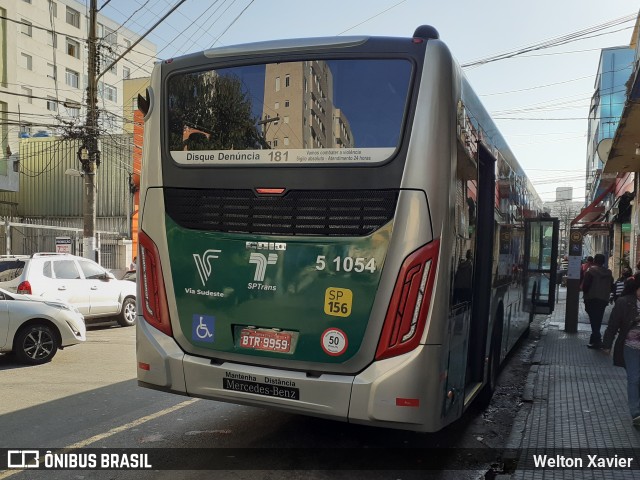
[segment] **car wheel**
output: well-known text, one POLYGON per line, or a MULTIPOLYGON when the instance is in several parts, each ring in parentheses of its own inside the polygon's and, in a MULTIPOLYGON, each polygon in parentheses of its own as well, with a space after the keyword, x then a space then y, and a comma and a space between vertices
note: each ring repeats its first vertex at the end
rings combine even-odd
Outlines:
POLYGON ((18 333, 14 342, 14 351, 17 358, 20 362, 32 365, 39 365, 51 361, 58 349, 58 340, 51 328, 46 325, 40 324, 34 324, 23 328, 18 333))
POLYGON ((121 312, 118 318, 118 323, 122 326, 132 326, 136 324, 137 315, 136 308, 136 303, 135 299, 131 297, 126 297, 123 303, 121 312))

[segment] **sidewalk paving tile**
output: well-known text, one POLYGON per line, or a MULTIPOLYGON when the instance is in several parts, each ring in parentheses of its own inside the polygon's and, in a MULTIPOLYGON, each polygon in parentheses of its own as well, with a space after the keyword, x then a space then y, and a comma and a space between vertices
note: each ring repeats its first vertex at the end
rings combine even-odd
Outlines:
MULTIPOLYGON (((520 447, 522 454, 512 478, 520 480, 577 479, 640 479, 640 431, 632 425, 627 407, 626 376, 624 369, 612 366, 612 358, 598 351, 585 348, 589 339, 590 329, 584 308, 580 308, 578 333, 573 334, 564 332, 565 294, 561 288, 560 300, 553 314, 549 316, 538 346, 536 358, 538 363, 533 382, 533 396, 524 431, 521 435, 520 447), (585 460, 583 469, 533 468, 530 458, 523 458, 525 454, 544 453, 542 449, 558 449, 557 454, 563 454, 567 457, 579 454, 585 460), (587 454, 596 454, 607 457, 633 456, 632 469, 586 469, 587 454)), ((608 318, 610 306, 604 316, 608 318)))

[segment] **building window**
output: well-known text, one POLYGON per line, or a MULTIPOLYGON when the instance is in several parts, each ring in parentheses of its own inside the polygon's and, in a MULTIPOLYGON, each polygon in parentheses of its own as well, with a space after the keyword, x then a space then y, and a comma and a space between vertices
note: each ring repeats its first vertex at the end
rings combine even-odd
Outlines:
POLYGON ((123 79, 130 79, 130 69, 126 67, 123 67, 123 79))
POLYGON ((21 87, 21 91, 23 96, 24 96, 26 103, 31 104, 33 103, 33 99, 32 97, 33 93, 32 89, 25 87, 21 87))
POLYGON ((280 105, 280 103, 279 102, 275 102, 274 109, 277 109, 275 110, 279 109, 280 105))
POLYGON ((134 113, 137 109, 138 111, 138 99, 137 95, 131 98, 131 108, 134 113))
POLYGON ((56 33, 52 31, 48 31, 48 44, 49 46, 53 46, 55 49, 57 46, 57 35, 56 33))
POLYGON ((290 85, 290 75, 287 74, 285 77, 285 87, 289 87, 290 85))
POLYGON ((20 125, 20 137, 23 138, 27 137, 31 135, 31 126, 29 125, 20 125))
POLYGON ((108 71, 113 74, 117 74, 117 64, 114 64, 113 63, 115 59, 116 58, 109 55, 104 55, 103 60, 102 68, 105 69, 109 66, 113 64, 114 65, 110 67, 108 71))
POLYGON ((69 69, 66 69, 65 76, 66 84, 70 86, 75 88, 79 88, 79 73, 69 69))
POLYGON ((276 77, 275 80, 275 90, 276 92, 280 90, 280 77, 276 77))
POLYGON ((103 97, 105 99, 113 102, 117 102, 117 91, 116 87, 106 84, 104 84, 104 88, 103 97))
POLYGON ((114 29, 108 28, 110 27, 103 26, 102 31, 102 38, 108 43, 112 45, 116 45, 117 43, 117 34, 114 29))
POLYGON ((273 140, 273 147, 277 147, 278 145, 278 140, 277 138, 273 140))
POLYGON ((71 56, 79 59, 80 57, 80 45, 78 41, 71 39, 67 37, 66 40, 66 48, 67 54, 71 56))
POLYGON ((65 105, 67 112, 70 117, 78 118, 80 115, 80 105, 74 101, 70 100, 66 100, 64 105, 65 105))
POLYGON ((289 100, 285 100, 284 105, 285 108, 288 108, 290 106, 290 102, 289 100))
POLYGON ((49 8, 50 12, 54 18, 57 18, 57 3, 51 0, 49 0, 49 8))
POLYGON ((66 9, 66 23, 67 23, 77 28, 81 27, 80 26, 80 13, 77 11, 67 6, 66 9))
POLYGON ((32 35, 32 23, 24 19, 21 19, 21 24, 22 22, 21 28, 21 32, 26 35, 31 37, 32 35))
POLYGON ((31 0, 22 0, 26 3, 31 4, 31 0))
POLYGON ((285 124, 289 124, 289 116, 284 116, 283 120, 285 124))
POLYGON ((284 137, 284 144, 285 146, 289 146, 289 139, 288 137, 284 137))
POLYGON ((21 55, 22 67, 28 70, 32 70, 32 56, 25 53, 21 53, 21 55))
POLYGON ((52 97, 48 96, 47 99, 47 110, 52 111, 57 111, 57 103, 55 97, 52 97))
POLYGON ((48 63, 47 66, 48 74, 46 75, 50 78, 56 79, 57 77, 57 69, 55 65, 48 63))

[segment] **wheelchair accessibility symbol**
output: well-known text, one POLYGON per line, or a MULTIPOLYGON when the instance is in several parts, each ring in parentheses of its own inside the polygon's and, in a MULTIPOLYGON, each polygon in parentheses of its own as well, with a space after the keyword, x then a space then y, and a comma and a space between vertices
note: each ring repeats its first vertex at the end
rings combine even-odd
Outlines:
POLYGON ((198 314, 194 314, 192 322, 192 340, 202 342, 214 343, 215 323, 215 317, 198 314))

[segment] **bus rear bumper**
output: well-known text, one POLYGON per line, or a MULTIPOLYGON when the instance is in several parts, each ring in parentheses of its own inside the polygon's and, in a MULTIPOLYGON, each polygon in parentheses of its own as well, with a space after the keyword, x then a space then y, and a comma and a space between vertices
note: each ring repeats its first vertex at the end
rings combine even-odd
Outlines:
POLYGON ((349 413, 349 422, 398 429, 432 432, 442 429, 450 420, 443 418, 443 397, 447 373, 440 370, 441 345, 421 345, 413 351, 403 355, 375 362, 354 378, 349 413))
POLYGON ((189 396, 252 406, 272 408, 290 412, 338 420, 384 427, 420 431, 437 431, 443 427, 441 396, 443 378, 438 370, 440 346, 420 346, 411 353, 374 363, 356 376, 328 374, 310 377, 305 372, 293 371, 228 362, 215 364, 209 359, 186 354, 180 349, 174 339, 151 327, 141 317, 137 323, 137 336, 138 382, 141 386, 189 396))
POLYGON ((253 406, 274 408, 291 412, 346 421, 348 412, 353 376, 325 374, 309 378, 305 372, 292 371, 227 362, 215 365, 209 359, 186 354, 180 349, 174 339, 150 326, 140 317, 137 326, 137 358, 138 362, 137 377, 140 386, 191 396, 253 406), (142 369, 141 364, 149 365, 142 369))

